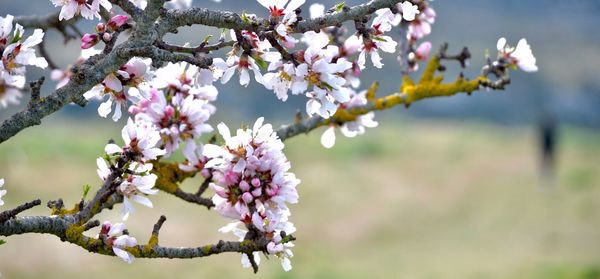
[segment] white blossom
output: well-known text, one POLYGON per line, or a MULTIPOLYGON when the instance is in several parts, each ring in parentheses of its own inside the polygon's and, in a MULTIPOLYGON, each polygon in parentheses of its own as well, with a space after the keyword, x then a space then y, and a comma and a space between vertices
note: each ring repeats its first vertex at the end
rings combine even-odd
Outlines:
POLYGON ((112 118, 115 122, 121 118, 122 114, 122 109, 126 108, 128 101, 136 103, 145 97, 141 95, 138 88, 143 83, 147 81, 153 76, 153 72, 149 71, 151 60, 134 57, 116 72, 108 74, 101 83, 95 86, 83 95, 87 100, 94 99, 103 99, 107 94, 108 98, 98 107, 98 114, 102 117, 106 118, 112 111, 113 103, 115 103, 115 109, 112 118))
POLYGON ((315 3, 311 5, 309 9, 310 18, 313 19, 321 17, 325 14, 325 7, 323 4, 317 3, 315 3))
POLYGON ((106 145, 105 150, 106 154, 124 154, 133 158, 140 163, 144 163, 150 160, 155 160, 157 157, 165 154, 165 150, 159 148, 157 145, 160 140, 160 134, 153 126, 148 123, 142 122, 135 122, 130 118, 129 118, 126 125, 122 130, 121 134, 125 144, 123 147, 113 143, 106 145))
POLYGON ((269 10, 272 17, 278 17, 292 13, 303 4, 304 4, 305 0, 290 0, 292 1, 286 0, 257 0, 260 4, 269 10))
POLYGON ((413 21, 416 17, 416 15, 420 13, 417 5, 413 5, 410 1, 404 1, 404 2, 398 5, 402 13, 402 18, 407 21, 413 21))
POLYGON ((18 105, 20 102, 21 97, 22 99, 22 94, 21 90, 23 87, 25 81, 24 78, 12 78, 13 84, 7 84, 4 75, 0 75, 0 107, 5 108, 10 105, 18 105))
POLYGON ((101 19, 101 17, 99 13, 100 9, 100 5, 108 11, 110 11, 112 7, 111 3, 107 0, 93 0, 90 4, 89 1, 73 0, 50 0, 54 5, 56 7, 62 7, 59 16, 59 20, 68 20, 79 14, 83 17, 87 19, 92 19, 96 18, 101 19))
POLYGON ((244 86, 248 86, 250 81, 249 70, 253 71, 256 82, 263 84, 263 77, 258 66, 253 58, 246 55, 242 55, 241 57, 235 56, 229 56, 226 62, 227 62, 228 68, 224 72, 221 78, 221 83, 224 84, 228 82, 231 78, 237 69, 240 77, 239 81, 240 85, 244 86))
POLYGON ((134 213, 135 211, 132 201, 136 202, 147 207, 152 208, 153 206, 152 202, 144 195, 154 195, 158 193, 158 190, 154 188, 157 177, 155 174, 148 174, 146 173, 152 169, 152 164, 141 165, 134 163, 130 168, 130 170, 137 174, 128 175, 121 183, 118 188, 118 192, 123 195, 123 201, 122 216, 123 220, 127 220, 130 214, 134 213))
MULTIPOLYGON (((366 132, 366 128, 373 128, 378 126, 378 122, 374 121, 375 112, 368 112, 368 113, 356 116, 355 120, 346 122, 338 127, 344 136, 349 137, 353 137, 364 134, 366 132)), ((367 91, 363 91, 359 93, 349 89, 350 100, 342 105, 345 109, 350 109, 354 107, 366 105, 368 102, 366 98, 367 91)), ((335 144, 336 139, 335 130, 338 126, 334 124, 330 124, 321 137, 321 144, 326 148, 332 148, 335 144)))
MULTIPOLYGON (((3 195, 4 197, 7 191, 2 189, 0 189, 0 206, 4 205, 4 201, 2 199, 3 195)), ((3 177, 1 180, 0 178, 0 187, 2 187, 5 183, 5 181, 3 177)))
POLYGON ((509 63, 513 65, 517 65, 522 70, 526 72, 535 72, 539 70, 536 64, 536 59, 532 52, 531 48, 526 39, 520 39, 516 47, 512 47, 508 45, 505 38, 500 38, 497 43, 497 48, 501 57, 507 59, 509 63))
POLYGON ((124 261, 130 264, 135 260, 134 256, 125 249, 136 246, 138 241, 135 238, 128 235, 124 235, 125 225, 122 223, 111 224, 109 221, 105 221, 102 226, 100 233, 97 238, 101 239, 105 245, 112 248, 113 252, 116 256, 120 258, 124 261))
POLYGON ((407 35, 409 40, 415 41, 421 39, 430 34, 432 29, 431 25, 435 23, 436 13, 434 9, 428 6, 423 12, 419 14, 416 20, 413 20, 409 26, 408 33, 407 35))

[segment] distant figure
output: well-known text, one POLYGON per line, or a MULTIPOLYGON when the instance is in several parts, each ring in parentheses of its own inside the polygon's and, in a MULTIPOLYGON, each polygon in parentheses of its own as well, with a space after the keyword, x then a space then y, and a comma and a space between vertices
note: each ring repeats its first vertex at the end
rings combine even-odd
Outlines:
POLYGON ((539 139, 541 155, 541 187, 550 189, 554 188, 555 180, 556 157, 557 135, 557 127, 556 120, 551 112, 544 110, 541 114, 539 125, 539 139))

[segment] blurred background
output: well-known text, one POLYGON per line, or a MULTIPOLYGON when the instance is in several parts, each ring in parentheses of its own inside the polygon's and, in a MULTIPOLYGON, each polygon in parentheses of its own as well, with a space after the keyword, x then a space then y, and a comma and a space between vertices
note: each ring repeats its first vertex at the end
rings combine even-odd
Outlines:
MULTIPOLYGON (((5 278, 193 278, 557 278, 600 278, 600 89, 597 66, 600 61, 600 2, 594 0, 496 1, 439 0, 432 3, 439 15, 429 40, 436 46, 449 41, 451 53, 468 45, 474 58, 464 75, 474 77, 480 70, 487 49, 494 54, 496 40, 503 35, 514 45, 521 38, 527 38, 538 60, 539 73, 513 72, 512 83, 505 92, 487 92, 421 101, 407 109, 399 108, 376 114, 381 126, 354 140, 339 135, 335 148, 327 150, 319 145, 320 130, 286 141, 286 153, 292 164, 292 170, 303 181, 299 187, 300 203, 292 207, 292 220, 298 228, 293 271, 284 274, 276 258, 262 262, 258 276, 241 268, 238 253, 191 260, 138 260, 130 266, 119 259, 93 254, 48 235, 10 236, 0 248, 0 270, 5 278)), ((98 118, 94 102, 85 108, 69 106, 44 120, 44 125, 27 129, 0 146, 0 176, 6 179, 5 209, 38 197, 45 201, 62 197, 69 206, 80 199, 83 184, 99 187, 95 163, 109 137, 119 139, 121 124, 98 118)), ((126 223, 139 242, 146 242, 154 223, 162 213, 168 218, 161 233, 161 244, 168 246, 196 246, 233 238, 216 231, 228 222, 214 213, 163 194, 152 198, 156 209, 143 208, 126 223)), ((305 97, 293 96, 283 104, 271 92, 253 83, 246 89, 233 82, 219 88, 218 112, 211 120, 212 125, 224 121, 232 128, 262 116, 277 126, 291 121, 296 110, 304 108, 305 97)), ((385 69, 364 72, 363 85, 379 80, 381 94, 397 91, 399 72, 394 55, 384 56, 385 69)), ((56 11, 49 1, 0 0, 0 14, 27 15, 56 11)), ((57 63, 64 67, 79 56, 79 41, 64 44, 61 36, 51 29, 47 45, 57 63)), ((193 1, 196 6, 266 15, 263 7, 253 1, 193 1)), ((218 34, 219 29, 181 28, 179 34, 167 37, 170 42, 198 44, 208 34, 218 34)), ((459 73, 458 66, 448 62, 447 79, 453 80, 459 73)), ((119 222, 118 212, 106 212, 98 218, 119 222)), ((28 77, 33 79, 49 73, 28 67, 28 77)), ((0 111, 0 120, 22 108, 14 107, 0 111)), ((201 182, 198 178, 187 181, 183 187, 192 190, 201 182)), ((88 21, 78 25, 88 33, 96 22, 88 21)), ((27 214, 48 214, 48 210, 39 206, 27 214)), ((55 84, 46 81, 45 92, 51 92, 55 84)), ((336 1, 319 1, 329 7, 336 1)), ((362 2, 346 1, 349 6, 362 2)))

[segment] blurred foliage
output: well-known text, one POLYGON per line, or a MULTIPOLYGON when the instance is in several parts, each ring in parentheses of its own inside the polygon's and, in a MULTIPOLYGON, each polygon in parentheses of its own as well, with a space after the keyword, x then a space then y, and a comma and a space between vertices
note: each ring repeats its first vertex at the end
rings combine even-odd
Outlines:
MULTIPOLYGON (((139 259, 131 266, 115 258, 91 254, 48 235, 28 235, 11 237, 0 249, 0 270, 6 278, 75 278, 84 275, 88 278, 198 278, 351 278, 586 278, 598 278, 600 255, 597 245, 600 238, 600 134, 569 127, 561 128, 555 188, 542 188, 539 184, 537 137, 533 129, 484 125, 480 123, 428 122, 402 119, 382 120, 380 127, 354 139, 345 138, 339 132, 335 148, 328 150, 321 148, 319 141, 321 130, 286 141, 286 153, 292 163, 292 169, 303 182, 299 187, 300 204, 292 206, 292 219, 298 228, 293 272, 283 273, 276 258, 263 259, 259 276, 241 268, 237 253, 192 260, 155 260, 139 259)), ((90 184, 92 192, 101 184, 95 172, 95 158, 100 155, 108 137, 120 141, 119 125, 109 121, 83 122, 53 118, 45 126, 31 128, 0 146, 0 166, 8 192, 4 199, 9 207, 36 197, 46 200, 62 197, 68 205, 80 199, 83 185, 90 184)), ((168 219, 161 233, 161 244, 173 246, 195 246, 232 238, 216 231, 228 221, 215 214, 162 193, 152 198, 156 209, 141 208, 128 222, 129 231, 142 242, 147 240, 152 226, 160 214, 165 214, 168 219)), ((118 205, 115 211, 101 214, 101 220, 119 221, 118 205)), ((202 180, 191 179, 182 188, 193 191, 202 180)), ((39 206, 28 214, 48 214, 48 210, 39 206)))

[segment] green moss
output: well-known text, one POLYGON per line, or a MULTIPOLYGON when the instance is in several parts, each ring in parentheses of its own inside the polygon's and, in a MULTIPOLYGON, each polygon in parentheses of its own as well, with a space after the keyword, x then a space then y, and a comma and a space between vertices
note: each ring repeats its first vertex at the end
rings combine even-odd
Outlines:
POLYGON ((201 248, 201 249, 204 255, 209 255, 212 248, 212 245, 206 245, 201 248))

